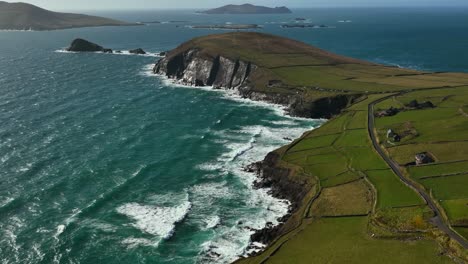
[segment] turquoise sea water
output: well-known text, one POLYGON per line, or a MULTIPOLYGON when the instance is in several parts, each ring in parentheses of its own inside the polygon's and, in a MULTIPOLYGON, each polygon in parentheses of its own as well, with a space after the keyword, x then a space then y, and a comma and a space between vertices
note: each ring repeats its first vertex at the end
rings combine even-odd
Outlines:
POLYGON ((287 138, 297 138, 304 132, 319 125, 320 121, 288 118, 278 108, 236 98, 222 92, 173 85, 163 79, 150 74, 151 65, 158 59, 153 56, 94 54, 74 54, 58 52, 76 37, 82 37, 114 49, 127 50, 140 47, 154 53, 174 48, 182 42, 196 36, 224 32, 190 29, 184 25, 223 23, 257 23, 265 26, 261 31, 298 39, 337 53, 383 63, 434 71, 466 71, 468 67, 468 9, 320 9, 316 10, 297 10, 291 15, 235 16, 215 16, 197 15, 190 11, 164 11, 104 12, 99 14, 132 21, 165 20, 185 20, 189 23, 167 23, 136 27, 75 29, 49 32, 0 32, 0 261, 6 263, 227 263, 245 254, 252 229, 261 229, 269 222, 277 223, 277 219, 288 211, 288 203, 269 196, 266 190, 254 190, 251 186, 256 177, 242 171, 243 166, 262 159, 270 151, 288 143, 287 138), (281 29, 280 25, 297 17, 305 17, 315 23, 335 26, 328 29, 281 29), (338 20, 353 20, 350 24, 338 20))

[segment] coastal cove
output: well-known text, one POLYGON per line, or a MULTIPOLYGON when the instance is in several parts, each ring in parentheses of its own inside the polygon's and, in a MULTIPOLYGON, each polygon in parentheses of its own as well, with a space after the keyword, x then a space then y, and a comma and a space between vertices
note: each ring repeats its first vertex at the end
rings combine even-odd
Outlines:
MULTIPOLYGON (((0 32, 0 69, 1 97, 0 160, 2 165, 0 195, 0 260, 13 263, 92 262, 132 263, 139 262, 172 263, 284 263, 284 259, 292 259, 291 252, 297 252, 301 260, 308 261, 309 250, 300 246, 303 240, 311 244, 317 261, 326 261, 335 245, 327 234, 340 234, 343 249, 351 247, 346 240, 378 252, 384 244, 389 254, 375 259, 381 263, 411 260, 429 263, 446 263, 459 256, 456 248, 439 239, 445 237, 428 224, 430 212, 421 197, 395 177, 385 163, 372 148, 366 114, 395 107, 403 112, 393 119, 375 119, 375 135, 381 142, 389 126, 400 134, 399 122, 415 115, 406 105, 412 100, 434 102, 434 109, 423 109, 464 125, 459 102, 465 99, 465 74, 425 73, 420 77, 418 71, 462 71, 468 67, 462 45, 446 52, 461 54, 451 57, 436 53, 415 52, 421 40, 430 36, 416 36, 412 47, 397 46, 395 40, 377 33, 382 26, 398 35, 424 28, 440 33, 432 21, 415 19, 406 29, 387 23, 407 12, 420 19, 417 12, 406 10, 377 11, 372 17, 362 10, 336 10, 322 18, 318 10, 295 10, 293 15, 269 15, 247 18, 235 15, 200 15, 193 11, 139 12, 96 14, 127 21, 185 21, 178 23, 153 23, 139 27, 112 27, 77 29, 49 32, 0 32), (344 83, 331 87, 335 80, 323 67, 325 78, 306 83, 317 67, 309 63, 318 53, 285 54, 280 48, 269 57, 212 53, 203 50, 203 41, 181 45, 192 38, 230 31, 238 41, 247 34, 273 34, 295 39, 349 57, 337 58, 344 83), (78 53, 65 51, 72 40, 79 37, 121 53, 78 53), (262 26, 253 33, 234 33, 229 30, 210 30, 203 25, 236 25, 243 23, 262 26), (405 228, 406 234, 379 233, 394 212, 411 219, 391 229, 405 228), (305 17, 314 23, 332 25, 329 29, 281 28, 282 24, 290 23, 297 17, 305 17), (340 201, 334 211, 326 210, 336 193, 357 195, 340 201), (358 65, 367 76, 357 76, 347 64, 358 65), (397 189, 398 197, 387 194, 384 185, 397 189), (286 55, 291 66, 274 65, 286 55), (130 54, 130 50, 142 47, 146 55, 130 54), (438 90, 438 78, 452 87, 438 90), (413 221, 417 217, 422 223, 414 233, 413 221), (359 47, 360 40, 366 34, 370 41, 359 47), (371 70, 378 62, 392 65, 371 70), (259 91, 252 87, 262 82, 266 84, 259 91), (305 66, 301 61, 302 57, 309 58, 305 66), (388 182, 381 186, 380 175, 388 182), (303 92, 313 86, 313 92, 303 92), (204 26, 195 30, 192 25, 204 26)), ((450 19, 455 11, 446 11, 446 39, 455 39, 461 26, 450 19)), ((464 217, 451 212, 442 219, 453 225, 458 233, 465 234, 464 217)), ((451 197, 436 188, 436 194, 449 202, 440 205, 442 213, 464 195, 462 189, 451 197)), ((421 186, 438 186, 417 168, 405 167, 405 175, 422 175, 421 186)), ((382 145, 403 166, 408 159, 393 151, 406 146, 382 145)), ((426 128, 414 123, 422 138, 402 140, 426 140, 426 128)), ((357 249, 353 255, 339 254, 355 260, 365 254, 357 249)), ((454 162, 450 158, 435 152, 439 162, 454 162)), ((441 42, 437 42, 425 48, 433 50, 441 42)))

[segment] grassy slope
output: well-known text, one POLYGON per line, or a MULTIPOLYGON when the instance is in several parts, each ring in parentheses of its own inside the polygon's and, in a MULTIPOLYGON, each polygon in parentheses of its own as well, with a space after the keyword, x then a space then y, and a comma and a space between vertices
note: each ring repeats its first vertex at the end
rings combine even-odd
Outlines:
POLYGON ((365 232, 367 224, 367 217, 349 217, 345 218, 328 218, 318 220, 312 223, 305 230, 283 245, 281 249, 266 262, 269 263, 368 263, 374 263, 378 264, 387 263, 451 263, 449 258, 437 254, 436 247, 436 243, 432 241, 404 242, 396 240, 383 240, 373 239, 365 232))
MULTIPOLYGON (((431 150, 440 162, 468 159, 468 154, 465 139, 467 129, 466 116, 467 105, 466 90, 463 86, 468 84, 468 74, 456 73, 427 73, 374 64, 333 54, 296 41, 258 33, 228 33, 197 38, 182 45, 170 53, 169 57, 194 48, 207 58, 213 58, 219 55, 251 62, 259 67, 253 78, 255 90, 263 92, 302 94, 303 99, 326 97, 339 94, 363 94, 360 102, 356 103, 318 129, 307 133, 290 145, 277 150, 283 167, 294 168, 294 173, 289 176, 309 182, 316 182, 300 208, 286 224, 289 232, 280 237, 261 255, 239 261, 241 263, 262 263, 267 260, 276 263, 360 263, 364 262, 399 263, 445 263, 449 258, 437 255, 440 249, 430 238, 436 237, 448 254, 467 258, 468 254, 444 238, 428 223, 432 215, 425 203, 414 191, 403 184, 374 150, 367 133, 367 112, 369 103, 394 93, 401 96, 382 102, 378 107, 402 106, 416 97, 421 100, 428 97, 444 106, 433 110, 406 111, 394 117, 378 119, 376 126, 382 137, 388 126, 407 127, 414 132, 410 138, 404 138, 400 146, 387 146, 391 157, 402 162, 412 159, 416 151, 431 150), (281 80, 283 85, 273 88, 267 86, 268 80, 281 80), (410 243, 402 240, 418 239, 410 243), (372 205, 367 211, 369 199, 372 205)), ((457 188, 457 184, 466 186, 463 175, 456 180, 447 180, 443 185, 427 183, 436 195, 449 195, 450 202, 444 203, 450 216, 461 218, 466 216, 463 188, 457 188), (457 197, 451 197, 448 191, 454 189, 457 197)), ((458 227, 460 233, 466 234, 466 228, 458 227)))
POLYGON ((26 3, 9 3, 0 1, 0 29, 16 29, 21 30, 30 28, 34 30, 48 30, 68 28, 78 27, 101 26, 112 26, 131 25, 128 23, 111 19, 100 17, 68 13, 61 13, 49 11, 26 3))

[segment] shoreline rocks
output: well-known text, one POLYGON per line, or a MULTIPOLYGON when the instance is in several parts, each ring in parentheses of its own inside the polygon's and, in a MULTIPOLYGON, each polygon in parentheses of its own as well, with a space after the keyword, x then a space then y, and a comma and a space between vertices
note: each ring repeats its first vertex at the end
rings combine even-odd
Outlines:
POLYGON ((145 55, 146 53, 143 49, 139 48, 135 49, 129 51, 130 54, 145 55))
MULTIPOLYGON (((112 49, 108 48, 104 48, 104 47, 97 44, 81 38, 77 38, 72 41, 72 42, 68 48, 66 48, 66 51, 75 52, 99 52, 113 54, 113 53, 117 54, 121 54, 124 53, 120 50, 113 51, 112 49)), ((144 49, 139 48, 135 49, 129 50, 129 53, 131 54, 140 55, 144 55, 148 53, 143 50, 144 49)), ((161 51, 160 56, 165 56, 167 52, 162 52, 161 51)))
POLYGON ((276 198, 288 200, 291 203, 289 212, 278 220, 281 224, 275 226, 269 224, 264 228, 255 232, 251 237, 251 243, 261 243, 267 245, 271 244, 276 238, 284 233, 284 225, 292 215, 294 213, 298 210, 304 198, 307 194, 311 186, 306 182, 298 182, 294 181, 290 178, 290 174, 293 173, 290 169, 285 168, 280 165, 280 155, 275 152, 270 152, 263 161, 254 163, 246 167, 246 171, 257 174, 258 180, 254 183, 254 187, 259 189, 264 188, 268 188, 271 190, 269 194, 276 198))

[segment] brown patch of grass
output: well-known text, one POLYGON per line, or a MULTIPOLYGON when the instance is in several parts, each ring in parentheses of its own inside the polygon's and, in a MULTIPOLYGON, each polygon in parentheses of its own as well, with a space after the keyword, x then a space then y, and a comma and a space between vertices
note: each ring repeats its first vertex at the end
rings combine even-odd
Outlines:
POLYGON ((370 189, 364 180, 359 180, 357 181, 333 187, 323 189, 318 199, 312 204, 310 215, 313 216, 336 216, 359 215, 369 214, 372 205, 372 194, 370 189))

